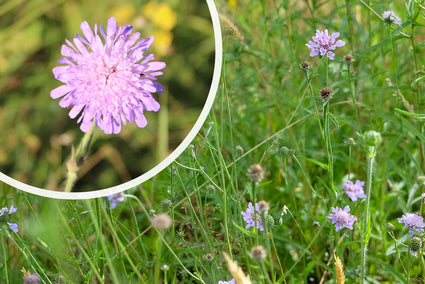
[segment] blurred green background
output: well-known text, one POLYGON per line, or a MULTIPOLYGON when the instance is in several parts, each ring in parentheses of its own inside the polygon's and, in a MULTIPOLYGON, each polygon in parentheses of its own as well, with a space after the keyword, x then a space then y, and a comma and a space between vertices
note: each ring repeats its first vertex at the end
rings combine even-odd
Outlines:
POLYGON ((139 176, 157 164, 178 146, 193 126, 199 115, 207 97, 211 83, 214 64, 214 35, 208 7, 205 0, 123 1, 108 0, 104 1, 24 0, 0 1, 0 171, 22 182, 51 190, 61 190, 66 173, 65 163, 69 156, 72 144, 77 146, 83 135, 76 120, 68 117, 69 109, 59 108, 58 101, 50 98, 50 91, 62 83, 53 78, 52 69, 61 57, 60 50, 66 39, 72 40, 75 33, 82 35, 79 24, 86 19, 92 28, 96 22, 105 26, 110 16, 115 16, 120 26, 127 24, 133 25, 133 32, 141 32, 143 39, 153 34, 155 41, 147 53, 155 53, 155 60, 167 62, 164 74, 157 79, 165 88, 164 94, 154 94, 155 98, 162 104, 159 113, 145 112, 148 122, 147 128, 137 128, 134 123, 125 125, 119 135, 105 135, 100 129, 96 129, 88 158, 79 170, 79 178, 75 187, 76 191, 95 190, 120 184, 139 176))

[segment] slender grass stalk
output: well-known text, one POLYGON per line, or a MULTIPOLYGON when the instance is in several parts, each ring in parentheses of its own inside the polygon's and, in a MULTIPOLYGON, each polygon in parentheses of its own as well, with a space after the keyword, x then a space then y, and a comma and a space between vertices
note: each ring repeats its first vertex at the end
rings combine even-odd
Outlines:
POLYGON ((362 283, 365 283, 367 271, 366 272, 367 253, 367 249, 370 238, 371 231, 372 227, 371 224, 370 209, 371 191, 373 179, 373 167, 376 154, 376 146, 367 146, 367 174, 366 172, 367 177, 366 184, 366 198, 365 207, 364 211, 365 213, 362 219, 362 231, 361 254, 361 279, 362 283))
POLYGON ((0 233, 1 237, 1 241, 3 254, 3 265, 4 273, 6 281, 6 284, 9 284, 8 264, 7 259, 6 244, 3 233, 1 231, 0 233))
POLYGON ((331 188, 335 191, 334 183, 334 179, 333 158, 333 153, 331 139, 331 134, 329 122, 330 122, 329 115, 330 117, 329 110, 329 100, 325 102, 324 102, 323 106, 324 132, 325 144, 327 153, 328 161, 328 167, 329 177, 331 188))
POLYGON ((362 133, 361 132, 361 128, 360 119, 359 109, 357 105, 357 95, 355 90, 356 90, 353 78, 352 79, 351 68, 351 62, 348 62, 347 65, 347 74, 349 79, 350 89, 350 93, 352 98, 353 104, 353 108, 355 109, 356 115, 356 119, 358 132, 362 133))

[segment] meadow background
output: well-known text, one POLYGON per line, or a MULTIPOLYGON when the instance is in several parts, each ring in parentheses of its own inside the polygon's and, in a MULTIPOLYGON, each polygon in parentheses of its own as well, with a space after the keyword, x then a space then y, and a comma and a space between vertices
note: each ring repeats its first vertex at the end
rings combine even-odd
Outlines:
POLYGON ((127 125, 119 135, 106 135, 96 128, 87 160, 80 169, 75 191, 95 190, 117 185, 142 175, 160 162, 178 146, 188 133, 197 119, 205 102, 211 83, 214 64, 214 36, 208 8, 204 1, 92 1, 60 1, 32 0, 28 1, 10 1, 0 2, 0 37, 3 42, 0 47, 0 134, 0 171, 24 183, 51 190, 63 190, 66 171, 65 164, 70 155, 72 145, 77 147, 84 134, 80 129, 76 119, 68 118, 69 109, 62 109, 50 96, 50 91, 63 84, 53 77, 52 68, 61 65, 56 61, 63 57, 60 52, 65 39, 73 40, 75 33, 82 35, 80 23, 87 20, 92 30, 95 22, 105 27, 109 16, 115 16, 120 26, 128 24, 133 25, 133 32, 140 32, 143 39, 153 34, 155 40, 148 53, 155 53, 155 60, 168 63, 164 73, 158 80, 164 87, 164 93, 154 95, 161 105, 161 113, 145 112, 149 122, 146 128, 140 129, 134 124, 127 125))
MULTIPOLYGON (((424 2, 419 0, 391 1, 352 0, 338 1, 219 0, 216 4, 221 16, 224 49, 221 81, 214 106, 203 128, 190 147, 168 168, 149 181, 124 193, 124 200, 111 209, 107 198, 76 201, 53 200, 30 195, 2 184, 1 206, 17 206, 17 211, 10 215, 11 219, 1 218, 1 283, 23 283, 22 268, 38 275, 44 283, 54 283, 61 275, 62 283, 220 283, 242 275, 234 265, 228 268, 223 253, 233 259, 253 283, 342 283, 341 270, 345 275, 345 283, 425 283, 422 237, 415 231, 416 244, 398 219, 408 212, 423 215, 425 168, 423 117, 424 41, 424 2), (318 56, 312 58, 305 44, 316 34, 316 29, 339 33, 346 46, 336 48, 334 61, 318 56), (247 228, 241 212, 262 199, 268 203, 268 213, 259 213, 265 230, 247 228), (352 230, 345 228, 338 231, 328 218, 332 207, 343 208, 348 205, 356 219, 352 230), (365 181, 366 198, 353 201, 344 193, 344 183, 357 180, 365 181), (401 26, 385 24, 381 14, 389 9, 402 19, 401 26), (333 89, 333 97, 325 104, 318 94, 324 86, 333 89), (19 232, 12 232, 6 221, 18 224, 19 232), (266 257, 251 250, 262 245, 266 257), (367 138, 375 130, 382 139, 367 138), (349 54, 355 59, 348 64, 344 57, 349 54), (261 170, 252 171, 252 165, 261 164, 261 170), (342 266, 335 267, 336 256, 341 260, 342 266), (300 67, 302 62, 308 62, 309 69, 300 67)), ((251 283, 239 278, 238 283, 251 283)), ((417 223, 419 230, 424 221, 417 223)))

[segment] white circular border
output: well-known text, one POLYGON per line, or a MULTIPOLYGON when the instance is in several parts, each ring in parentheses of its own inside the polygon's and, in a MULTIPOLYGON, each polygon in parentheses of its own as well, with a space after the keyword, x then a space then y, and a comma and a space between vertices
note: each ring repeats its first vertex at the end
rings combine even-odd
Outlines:
POLYGON ((176 149, 160 163, 144 174, 128 182, 115 186, 99 190, 88 192, 60 192, 43 189, 29 185, 16 180, 0 172, 0 180, 16 188, 26 192, 45 197, 60 199, 85 199, 101 197, 121 192, 141 184, 154 176, 165 168, 175 160, 188 146, 197 134, 205 121, 214 101, 218 87, 222 65, 222 38, 218 14, 213 0, 206 0, 212 20, 215 40, 215 61, 212 82, 206 102, 199 117, 190 132, 176 149))

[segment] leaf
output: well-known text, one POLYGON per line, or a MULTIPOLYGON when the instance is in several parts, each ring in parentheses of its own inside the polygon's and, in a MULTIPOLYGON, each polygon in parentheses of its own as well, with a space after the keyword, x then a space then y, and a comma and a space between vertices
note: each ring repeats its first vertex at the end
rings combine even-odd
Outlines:
POLYGON ((242 227, 237 224, 233 221, 233 225, 243 233, 247 236, 250 237, 254 236, 253 235, 253 232, 242 227))
POLYGON ((412 117, 418 119, 425 119, 425 114, 419 114, 413 113, 406 111, 396 108, 395 107, 395 111, 400 113, 406 116, 412 117))
POLYGON ((306 157, 298 156, 300 158, 310 162, 317 165, 317 166, 321 167, 327 171, 329 170, 328 165, 316 160, 312 159, 306 157))

